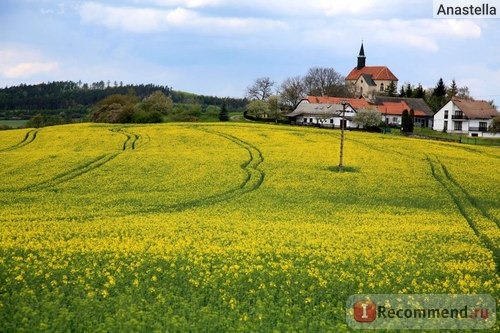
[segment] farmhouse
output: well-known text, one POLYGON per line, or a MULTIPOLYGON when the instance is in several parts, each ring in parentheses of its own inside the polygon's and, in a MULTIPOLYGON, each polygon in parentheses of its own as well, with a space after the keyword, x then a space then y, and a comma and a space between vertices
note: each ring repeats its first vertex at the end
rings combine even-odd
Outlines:
MULTIPOLYGON (((344 111, 344 106, 340 100, 338 103, 311 103, 304 101, 299 103, 293 112, 286 115, 292 124, 336 128, 340 128, 342 123, 342 114, 344 111)), ((344 128, 354 128, 359 126, 352 121, 353 116, 356 114, 356 111, 346 100, 344 118, 344 128)))
POLYGON ((347 125, 346 128, 357 128, 359 125, 352 122, 352 118, 359 110, 366 109, 376 109, 381 113, 382 119, 387 125, 400 126, 402 122, 402 114, 404 110, 410 111, 413 110, 415 115, 415 126, 428 127, 432 127, 433 112, 423 99, 413 98, 404 98, 379 96, 373 99, 361 98, 349 98, 318 96, 308 96, 300 101, 292 113, 286 115, 292 124, 303 125, 312 125, 334 127, 340 127, 340 122, 341 116, 338 111, 342 109, 342 102, 346 102, 348 106, 346 110, 347 125), (328 110, 332 110, 336 112, 330 112, 331 117, 327 117, 328 110), (336 106, 332 109, 325 106, 336 106))
POLYGON ((346 84, 357 97, 372 98, 378 93, 385 92, 392 82, 397 89, 398 81, 397 77, 392 73, 388 67, 384 66, 366 66, 366 58, 363 43, 362 43, 358 57, 357 66, 349 73, 345 79, 346 84))
POLYGON ((444 131, 452 133, 460 133, 467 134, 471 136, 490 136, 487 132, 493 118, 500 115, 500 114, 492 105, 485 101, 476 101, 461 99, 454 97, 434 115, 434 121, 433 130, 444 131))

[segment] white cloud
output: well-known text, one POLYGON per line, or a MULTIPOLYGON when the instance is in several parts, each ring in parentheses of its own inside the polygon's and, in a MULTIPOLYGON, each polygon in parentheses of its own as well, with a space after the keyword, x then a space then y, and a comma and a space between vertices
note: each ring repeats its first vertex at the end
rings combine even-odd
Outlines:
MULTIPOLYGON (((197 8, 213 6, 224 4, 225 0, 156 0, 152 2, 156 4, 158 4, 156 5, 175 7, 177 6, 191 8, 197 8)), ((136 2, 140 2, 144 2, 140 0, 136 2)))
POLYGON ((58 63, 53 61, 48 61, 46 60, 36 52, 12 48, 7 48, 3 49, 0 49, 0 75, 6 78, 12 79, 13 78, 26 78, 40 74, 52 72, 58 68, 58 63))
POLYGON ((247 34, 260 31, 288 27, 285 23, 274 20, 255 18, 221 17, 207 16, 193 10, 179 7, 175 9, 138 8, 132 7, 118 7, 108 6, 92 2, 83 4, 80 8, 80 14, 83 22, 88 23, 99 24, 111 29, 121 29, 127 31, 140 33, 164 31, 172 28, 184 30, 195 30, 201 34, 247 34))
POLYGON ((428 19, 410 20, 392 19, 390 20, 380 20, 364 21, 358 22, 358 25, 363 24, 370 27, 373 34, 374 41, 384 42, 384 44, 401 45, 427 52, 437 52, 440 48, 440 40, 451 37, 456 38, 479 38, 481 35, 481 28, 474 22, 467 20, 440 20, 428 19))

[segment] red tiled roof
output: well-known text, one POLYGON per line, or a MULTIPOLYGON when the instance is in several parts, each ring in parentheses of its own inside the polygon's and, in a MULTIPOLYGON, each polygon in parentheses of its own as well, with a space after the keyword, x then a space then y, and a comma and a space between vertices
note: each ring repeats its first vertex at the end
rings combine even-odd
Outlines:
POLYGON ((398 81, 397 77, 390 71, 388 67, 384 66, 366 66, 358 70, 356 66, 348 75, 344 80, 357 80, 361 75, 366 74, 371 75, 373 80, 381 80, 398 81))
MULTIPOLYGON (((410 111, 412 109, 403 101, 399 102, 383 102, 381 105, 377 105, 377 109, 383 114, 393 115, 397 115, 401 116, 404 110, 410 111)), ((426 113, 420 110, 414 110, 414 115, 417 116, 426 116, 426 113)))

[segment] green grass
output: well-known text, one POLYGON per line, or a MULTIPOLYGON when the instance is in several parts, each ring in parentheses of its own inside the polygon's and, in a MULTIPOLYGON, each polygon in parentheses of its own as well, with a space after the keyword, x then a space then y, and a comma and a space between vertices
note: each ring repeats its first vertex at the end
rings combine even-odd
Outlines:
POLYGON ((442 139, 453 140, 457 142, 468 144, 478 145, 493 146, 500 146, 500 138, 471 137, 465 134, 457 134, 438 131, 433 130, 430 128, 415 127, 414 134, 424 136, 431 138, 437 138, 442 139))
POLYGON ((0 128, 2 124, 11 128, 21 128, 26 126, 27 120, 0 120, 0 128))

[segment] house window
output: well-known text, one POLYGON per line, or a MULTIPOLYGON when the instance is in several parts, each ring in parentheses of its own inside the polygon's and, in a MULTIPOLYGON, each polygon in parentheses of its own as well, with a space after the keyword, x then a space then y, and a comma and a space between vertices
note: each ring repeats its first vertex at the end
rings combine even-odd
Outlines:
POLYGON ((479 131, 484 132, 488 131, 487 130, 487 122, 479 122, 479 131))
POLYGON ((449 118, 449 112, 450 111, 446 110, 444 112, 444 118, 447 119, 449 118))
POLYGON ((334 123, 334 119, 330 119, 330 124, 333 124, 334 123))
POLYGON ((444 131, 448 130, 448 121, 444 121, 444 130, 443 128, 444 131))
POLYGON ((313 118, 310 118, 309 121, 311 123, 313 123, 313 118))
POLYGON ((454 130, 457 131, 462 131, 462 122, 454 122, 454 130))
POLYGON ((383 92, 384 90, 384 85, 382 82, 380 85, 380 92, 383 92))

